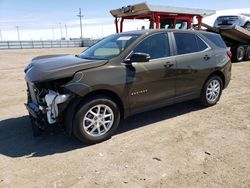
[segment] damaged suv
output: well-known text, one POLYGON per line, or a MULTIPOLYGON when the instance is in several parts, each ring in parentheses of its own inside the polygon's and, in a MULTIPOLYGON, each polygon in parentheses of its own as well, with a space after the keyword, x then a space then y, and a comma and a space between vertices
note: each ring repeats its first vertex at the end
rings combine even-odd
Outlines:
POLYGON ((144 30, 121 33, 109 36, 84 51, 79 55, 54 55, 35 57, 25 70, 28 89, 28 100, 26 106, 30 115, 34 132, 57 125, 65 127, 66 132, 70 135, 74 134, 79 140, 89 143, 96 143, 110 138, 117 128, 120 120, 134 114, 179 102, 198 98, 206 106, 211 106, 217 104, 223 89, 227 87, 231 76, 231 66, 230 53, 219 35, 200 31, 160 30, 144 30))

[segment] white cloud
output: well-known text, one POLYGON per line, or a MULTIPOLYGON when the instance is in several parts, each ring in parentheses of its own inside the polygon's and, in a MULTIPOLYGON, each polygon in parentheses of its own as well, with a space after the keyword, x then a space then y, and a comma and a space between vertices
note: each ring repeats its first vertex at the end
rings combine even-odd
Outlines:
MULTIPOLYGON (((109 24, 113 23, 113 19, 111 18, 97 18, 95 19, 82 19, 83 26, 84 25, 100 25, 109 24)), ((73 19, 75 20, 68 21, 64 24, 67 24, 69 26, 75 26, 77 25, 78 27, 79 23, 79 19, 73 19)))
MULTIPOLYGON (((104 19, 93 19, 83 20, 83 37, 88 38, 101 38, 114 33, 116 32, 114 22, 111 20, 111 23, 107 23, 110 19, 102 18, 104 19)), ((61 38, 61 32, 58 24, 57 28, 56 26, 44 29, 27 29, 20 27, 20 39, 23 40, 49 40, 53 39, 53 30, 54 32, 54 39, 57 39, 56 40, 61 38)), ((147 29, 149 25, 149 21, 139 20, 129 20, 124 22, 124 24, 123 31, 127 31, 141 29, 142 26, 145 26, 147 29)), ((68 26, 68 38, 78 38, 80 37, 80 33, 79 20, 73 20, 66 23, 68 26)), ((13 30, 2 30, 2 36, 3 40, 17 40, 17 32, 15 28, 11 29, 13 30)), ((63 37, 66 37, 66 32, 65 27, 62 23, 62 31, 63 37)))

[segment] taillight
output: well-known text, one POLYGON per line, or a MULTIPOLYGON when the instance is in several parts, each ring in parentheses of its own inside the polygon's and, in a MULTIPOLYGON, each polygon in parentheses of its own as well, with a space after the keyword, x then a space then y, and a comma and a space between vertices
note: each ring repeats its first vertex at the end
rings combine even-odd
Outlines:
POLYGON ((232 59, 232 52, 231 51, 227 51, 227 54, 230 59, 232 59))

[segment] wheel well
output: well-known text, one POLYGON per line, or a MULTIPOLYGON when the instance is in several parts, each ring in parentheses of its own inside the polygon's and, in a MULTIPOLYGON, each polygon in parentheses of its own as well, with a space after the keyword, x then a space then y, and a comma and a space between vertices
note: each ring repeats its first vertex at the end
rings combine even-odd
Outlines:
POLYGON ((124 106, 122 101, 118 95, 112 91, 108 90, 95 90, 97 91, 93 91, 89 93, 83 97, 82 97, 80 102, 79 103, 79 104, 85 100, 94 96, 100 95, 108 97, 114 101, 118 106, 120 110, 121 119, 122 118, 124 118, 124 106))
POLYGON ((212 73, 208 76, 208 77, 204 84, 206 83, 208 79, 209 79, 213 76, 215 76, 215 75, 220 77, 223 83, 223 89, 225 85, 225 78, 224 74, 220 71, 216 71, 212 73))

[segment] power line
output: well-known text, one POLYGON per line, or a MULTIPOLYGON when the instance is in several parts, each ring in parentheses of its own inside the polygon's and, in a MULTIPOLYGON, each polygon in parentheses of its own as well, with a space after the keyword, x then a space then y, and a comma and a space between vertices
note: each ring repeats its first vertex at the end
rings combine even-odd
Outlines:
POLYGON ((79 14, 77 15, 80 19, 80 28, 81 36, 81 40, 83 38, 82 29, 82 18, 85 16, 82 15, 81 8, 79 8, 79 14))

